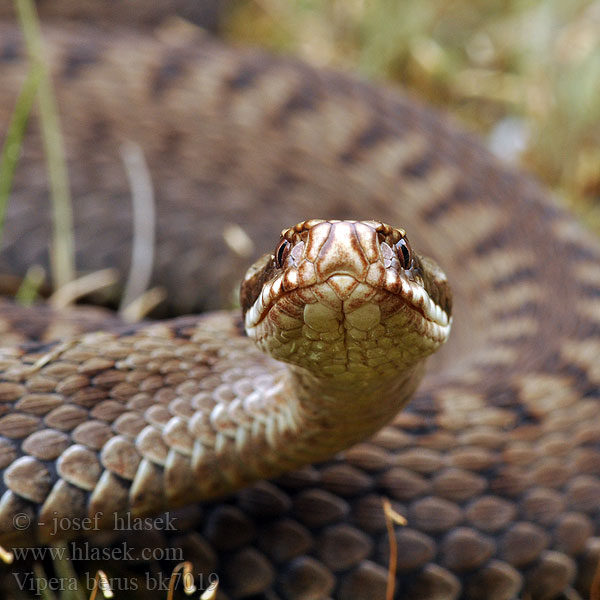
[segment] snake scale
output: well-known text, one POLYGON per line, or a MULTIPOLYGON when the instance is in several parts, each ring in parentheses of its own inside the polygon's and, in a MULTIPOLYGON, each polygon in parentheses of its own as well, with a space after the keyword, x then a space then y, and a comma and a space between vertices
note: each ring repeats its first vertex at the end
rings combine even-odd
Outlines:
MULTIPOLYGON (((221 598, 363 599, 384 598, 390 554, 382 503, 385 496, 408 523, 394 532, 398 543, 397 599, 539 599, 588 597, 600 552, 600 247, 533 180, 503 165, 445 117, 395 90, 363 83, 356 78, 252 50, 231 48, 197 32, 172 37, 139 28, 56 23, 49 18, 44 33, 63 123, 75 202, 78 269, 91 271, 108 265, 128 269, 131 213, 128 184, 119 153, 120 143, 131 140, 142 147, 155 185, 157 230, 153 283, 168 288, 168 313, 187 313, 224 306, 253 256, 274 251, 279 230, 305 219, 377 219, 407 229, 414 247, 434 257, 448 276, 455 297, 451 341, 435 356, 415 397, 389 426, 332 458, 178 513, 177 531, 133 532, 136 544, 181 547, 197 573, 219 573, 221 598), (233 236, 242 227, 252 241, 233 236)), ((225 383, 219 377, 231 370, 252 380, 260 375, 261 359, 249 354, 238 314, 224 313, 130 326, 72 341, 49 342, 45 327, 57 317, 49 308, 22 309, 2 303, 1 457, 5 492, 0 501, 0 541, 20 543, 11 518, 18 511, 34 516, 52 488, 52 510, 73 520, 86 514, 90 502, 108 514, 124 500, 134 480, 147 504, 169 509, 164 473, 184 497, 199 479, 190 471, 187 423, 194 417, 181 397, 198 381, 209 394, 225 383), (20 347, 8 331, 20 325, 24 336, 44 340, 20 347), (159 434, 140 440, 140 432, 150 423, 159 434), (114 365, 129 360, 128 378, 114 365)), ((35 122, 30 126, 14 186, 0 262, 3 273, 21 274, 29 263, 47 263, 48 213, 39 135, 35 122)), ((3 133, 26 71, 25 49, 14 24, 0 23, 0 122, 3 133)), ((77 324, 88 330, 115 326, 91 315, 77 324)), ((109 532, 98 538, 103 546, 120 541, 109 532)), ((27 532, 44 540, 42 527, 27 532)))

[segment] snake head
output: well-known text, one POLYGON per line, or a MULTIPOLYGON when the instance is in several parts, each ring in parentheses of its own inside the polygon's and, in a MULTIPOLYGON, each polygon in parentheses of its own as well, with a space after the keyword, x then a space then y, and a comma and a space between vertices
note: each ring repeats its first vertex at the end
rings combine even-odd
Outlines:
POLYGON ((444 274, 433 260, 419 257, 412 249, 404 231, 376 221, 336 221, 308 220, 284 230, 273 254, 264 256, 248 270, 241 288, 241 301, 247 334, 272 357, 300 366, 319 377, 338 379, 350 384, 389 377, 413 367, 436 350, 448 337, 451 325, 451 293, 444 274))

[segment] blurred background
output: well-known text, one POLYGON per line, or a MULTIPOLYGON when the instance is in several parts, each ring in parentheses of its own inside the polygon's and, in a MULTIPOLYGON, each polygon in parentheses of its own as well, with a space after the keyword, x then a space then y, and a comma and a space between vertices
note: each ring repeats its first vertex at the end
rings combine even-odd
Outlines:
POLYGON ((491 0, 484 2, 463 0, 248 0, 230 2, 221 17, 222 36, 231 41, 265 47, 278 52, 299 56, 315 64, 358 72, 370 80, 399 84, 428 101, 451 112, 470 129, 481 134, 495 153, 536 173, 596 234, 600 231, 600 0, 491 0))
MULTIPOLYGON (((600 0, 417 0, 197 0, 198 15, 186 13, 190 0, 171 0, 182 7, 183 16, 197 20, 230 42, 264 47, 275 52, 297 56, 313 64, 355 72, 368 79, 401 87, 450 113, 472 131, 478 132, 498 155, 535 173, 586 225, 600 235, 600 0)), ((99 19, 104 8, 116 5, 102 0, 65 1, 75 9, 87 12, 92 4, 99 19)), ((153 3, 146 0, 123 0, 134 12, 145 6, 147 22, 154 23, 153 3)), ((39 8, 58 12, 59 0, 39 0, 39 8)), ((11 0, 0 0, 0 15, 12 13, 11 0)))

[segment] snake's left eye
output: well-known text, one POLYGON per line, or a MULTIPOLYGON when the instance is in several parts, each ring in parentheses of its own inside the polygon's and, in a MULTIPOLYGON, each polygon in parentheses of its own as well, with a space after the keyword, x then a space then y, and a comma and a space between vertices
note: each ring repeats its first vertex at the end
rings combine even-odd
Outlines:
POLYGON ((284 262, 289 254, 290 250, 290 242, 284 239, 279 243, 279 244, 275 253, 275 263, 278 268, 282 268, 284 262))
POLYGON ((396 252, 402 267, 407 270, 411 268, 413 259, 412 256, 412 251, 407 239, 402 237, 395 245, 396 252))

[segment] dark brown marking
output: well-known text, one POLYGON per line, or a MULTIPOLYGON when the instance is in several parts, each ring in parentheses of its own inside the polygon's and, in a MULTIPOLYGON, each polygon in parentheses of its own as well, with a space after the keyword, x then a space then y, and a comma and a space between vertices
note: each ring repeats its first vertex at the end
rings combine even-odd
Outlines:
POLYGON ((579 328, 580 332, 579 334, 582 339, 600 338, 600 323, 581 320, 579 323, 579 328))
POLYGON ((495 406, 501 408, 508 408, 513 409, 521 406, 520 393, 515 387, 508 383, 506 384, 499 384, 491 386, 490 388, 486 390, 486 405, 495 406))
POLYGON ((340 155, 340 161, 347 163, 353 163, 360 155, 362 150, 366 150, 374 146, 390 136, 389 128, 385 124, 379 121, 373 121, 363 130, 351 144, 347 151, 340 155))
POLYGON ((477 256, 483 256, 499 249, 509 246, 514 241, 514 234, 509 227, 502 226, 487 236, 464 254, 474 254, 477 256))
POLYGON ((162 151, 164 155, 175 155, 184 136, 182 132, 174 130, 170 130, 162 137, 162 151))
POLYGON ((290 187, 302 185, 304 180, 292 172, 283 168, 277 175, 277 181, 276 179, 277 186, 286 189, 290 189, 290 187))
POLYGON ((171 52, 165 56, 161 64, 155 73, 151 74, 149 78, 150 82, 151 91, 153 95, 160 95, 175 82, 184 75, 188 57, 187 55, 180 51, 178 52, 171 52))
POLYGON ((584 283, 579 286, 580 291, 582 296, 593 299, 597 299, 600 298, 600 287, 596 285, 592 284, 586 284, 584 283))
POLYGON ((109 139, 109 134, 110 126, 109 121, 103 116, 99 116, 95 118, 90 114, 90 123, 89 127, 90 135, 90 141, 97 143, 101 141, 109 139))
POLYGON ((530 300, 525 302, 516 308, 506 309, 500 309, 494 312, 494 318, 500 318, 508 320, 512 318, 516 318, 526 316, 538 317, 543 308, 535 301, 530 300))
POLYGON ((401 172, 403 176, 408 177, 421 179, 426 178, 427 174, 435 164, 434 154, 430 152, 426 152, 426 153, 416 158, 407 164, 402 165, 401 172))
POLYGON ((284 114, 288 114, 300 111, 312 110, 315 106, 316 100, 316 88, 308 82, 299 87, 284 105, 282 111, 284 114))
POLYGON ((435 204, 426 208, 421 214, 423 219, 428 223, 432 223, 440 219, 456 206, 472 203, 478 198, 471 186, 461 182, 453 187, 452 191, 444 197, 439 199, 435 204))
POLYGON ((265 70, 263 65, 257 61, 255 62, 245 62, 241 64, 234 76, 227 80, 227 84, 231 90, 235 90, 240 91, 251 86, 258 77, 265 70))
POLYGON ((528 266, 524 266, 509 274, 497 279, 492 282, 492 285, 495 290, 500 291, 514 284, 535 279, 538 273, 536 268, 528 266))
POLYGON ((100 46, 77 45, 71 48, 66 56, 62 71, 62 76, 67 79, 74 79, 80 76, 86 68, 97 63, 100 57, 100 46))
POLYGON ((590 248, 576 243, 568 241, 561 247, 561 255, 568 255, 570 260, 597 261, 599 260, 598 252, 590 248))
POLYGON ((21 41, 15 40, 11 40, 3 44, 0 49, 0 61, 8 62, 12 62, 18 60, 23 55, 23 50, 21 41))
POLYGON ((276 111, 271 121, 273 128, 278 129, 284 127, 288 119, 298 112, 309 111, 313 110, 317 105, 319 98, 319 88, 313 84, 312 78, 308 77, 306 81, 303 81, 301 85, 295 89, 293 93, 283 105, 280 109, 276 111))

